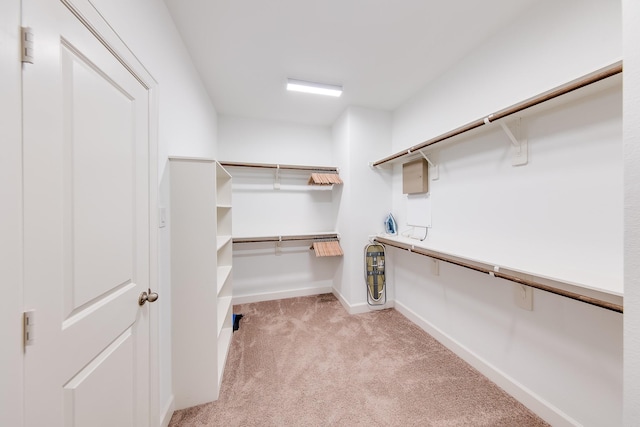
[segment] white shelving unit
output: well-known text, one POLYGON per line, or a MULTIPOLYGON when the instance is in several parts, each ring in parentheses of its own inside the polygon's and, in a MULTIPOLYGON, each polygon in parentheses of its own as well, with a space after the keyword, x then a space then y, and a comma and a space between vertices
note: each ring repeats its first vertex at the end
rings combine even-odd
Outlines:
POLYGON ((210 159, 184 158, 170 158, 171 188, 171 220, 172 342, 173 383, 176 409, 181 409, 217 400, 233 331, 232 316, 232 224, 231 177, 219 163, 210 159))

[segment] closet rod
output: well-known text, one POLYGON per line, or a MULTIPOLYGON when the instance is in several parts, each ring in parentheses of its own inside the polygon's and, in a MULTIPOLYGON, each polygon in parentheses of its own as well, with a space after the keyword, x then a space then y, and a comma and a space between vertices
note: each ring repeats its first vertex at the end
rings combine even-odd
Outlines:
POLYGON ((255 237, 233 237, 233 243, 252 243, 269 242, 292 241, 322 240, 326 240, 328 239, 335 240, 339 240, 339 237, 337 233, 330 233, 326 234, 319 234, 297 235, 277 236, 255 237))
POLYGON ((543 93, 489 115, 486 117, 473 121, 453 130, 435 137, 424 142, 399 152, 377 161, 371 165, 375 167, 411 154, 430 146, 467 132, 539 104, 616 75, 622 72, 622 60, 615 63, 543 93))
POLYGON ((240 167, 253 168, 276 169, 296 170, 307 171, 338 172, 338 168, 336 167, 313 166, 299 165, 268 164, 257 163, 231 162, 223 161, 218 162, 224 167, 240 167))
POLYGON ((383 244, 412 252, 421 255, 487 274, 517 283, 565 297, 623 314, 623 306, 618 304, 613 303, 561 289, 530 280, 507 274, 488 268, 466 263, 457 258, 451 257, 441 253, 421 248, 412 247, 412 245, 398 242, 382 237, 376 237, 375 240, 383 244))

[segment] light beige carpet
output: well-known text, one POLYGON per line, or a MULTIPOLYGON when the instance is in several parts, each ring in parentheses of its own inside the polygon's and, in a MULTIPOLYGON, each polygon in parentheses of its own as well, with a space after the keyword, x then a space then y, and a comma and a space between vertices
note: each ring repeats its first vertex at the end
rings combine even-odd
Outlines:
POLYGON ((169 426, 510 426, 544 426, 548 425, 394 309, 350 316, 332 294, 315 296, 241 305, 234 307, 234 312, 243 314, 239 329, 234 334, 218 401, 176 412, 169 426))

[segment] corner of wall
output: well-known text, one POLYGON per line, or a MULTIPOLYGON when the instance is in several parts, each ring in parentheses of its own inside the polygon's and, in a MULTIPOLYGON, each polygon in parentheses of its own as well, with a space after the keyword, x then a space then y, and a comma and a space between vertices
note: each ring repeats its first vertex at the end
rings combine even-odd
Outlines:
POLYGON ((640 194, 638 187, 640 180, 640 173, 637 166, 640 159, 640 92, 640 54, 638 50, 640 43, 640 26, 636 25, 640 17, 640 3, 636 0, 623 0, 624 60, 623 122, 624 154, 624 294, 624 401, 624 423, 629 426, 637 424, 640 417, 640 283, 638 279, 640 275, 640 221, 638 214, 640 207, 640 194))
POLYGON ((168 427, 171 420, 172 416, 175 411, 175 401, 173 393, 168 399, 162 410, 161 414, 160 423, 160 427, 168 427))
POLYGON ((366 300, 366 291, 362 273, 364 260, 363 255, 364 245, 368 243, 370 236, 380 232, 385 215, 390 212, 391 200, 391 184, 384 172, 370 167, 368 161, 388 155, 391 149, 391 112, 349 106, 333 127, 334 143, 334 153, 344 181, 338 219, 338 229, 343 243, 344 257, 341 269, 337 272, 334 284, 334 292, 350 312, 368 311, 366 300))

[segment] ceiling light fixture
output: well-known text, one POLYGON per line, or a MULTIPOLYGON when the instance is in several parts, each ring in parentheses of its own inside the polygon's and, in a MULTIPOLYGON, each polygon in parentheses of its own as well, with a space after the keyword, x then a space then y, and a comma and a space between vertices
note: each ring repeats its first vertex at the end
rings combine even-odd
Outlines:
POLYGON ((291 91, 295 91, 308 93, 319 94, 337 97, 340 97, 342 93, 342 88, 341 86, 310 82, 295 79, 287 78, 287 90, 291 91))

